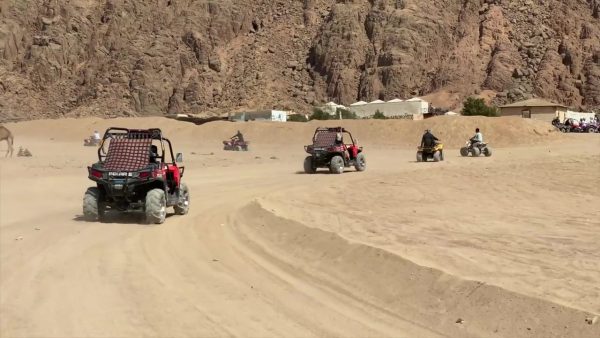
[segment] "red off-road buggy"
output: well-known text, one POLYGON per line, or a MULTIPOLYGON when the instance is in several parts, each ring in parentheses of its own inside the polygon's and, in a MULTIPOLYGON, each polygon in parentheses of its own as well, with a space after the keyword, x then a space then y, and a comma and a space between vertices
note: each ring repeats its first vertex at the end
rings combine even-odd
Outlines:
POLYGON ((335 127, 331 128, 317 128, 314 133, 312 145, 305 146, 305 151, 311 155, 304 159, 304 171, 309 174, 315 173, 318 168, 328 168, 331 173, 341 174, 344 170, 344 168, 354 166, 357 171, 364 171, 366 168, 366 159, 362 148, 357 145, 350 132, 341 127, 335 127), (348 138, 352 143, 345 143, 344 138, 347 142, 348 138))
POLYGON ((182 161, 182 154, 178 153, 174 158, 171 142, 163 136, 161 130, 156 128, 144 130, 117 128, 112 127, 106 130, 98 150, 99 161, 88 168, 89 178, 96 183, 96 187, 88 188, 83 197, 83 212, 85 219, 92 221, 96 220, 105 221, 107 211, 143 211, 148 223, 160 224, 165 221, 167 207, 173 207, 176 214, 183 215, 188 212, 190 199, 188 187, 181 180, 185 167, 177 165, 182 161))

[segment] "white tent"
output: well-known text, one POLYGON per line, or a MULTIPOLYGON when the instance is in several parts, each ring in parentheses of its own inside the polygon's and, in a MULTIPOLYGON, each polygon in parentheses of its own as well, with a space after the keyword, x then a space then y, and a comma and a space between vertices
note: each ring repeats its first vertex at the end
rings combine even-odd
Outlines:
POLYGON ((386 102, 388 103, 395 103, 404 102, 404 100, 396 98, 388 101, 386 102))
POLYGON ((578 120, 582 119, 582 118, 588 121, 592 118, 596 116, 595 115, 594 113, 590 113, 578 112, 568 110, 565 115, 565 118, 572 118, 578 120))
POLYGON ((363 101, 357 101, 359 102, 352 103, 351 106, 358 106, 367 104, 367 102, 363 101))
POLYGON ((384 101, 380 100, 377 100, 369 102, 369 104, 372 104, 385 103, 384 101))

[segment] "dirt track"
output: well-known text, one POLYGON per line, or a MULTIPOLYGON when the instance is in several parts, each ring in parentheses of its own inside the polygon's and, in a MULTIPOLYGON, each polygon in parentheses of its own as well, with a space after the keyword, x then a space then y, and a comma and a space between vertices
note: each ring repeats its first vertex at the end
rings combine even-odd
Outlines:
POLYGON ((155 119, 39 121, 7 125, 15 133, 15 144, 28 147, 35 157, 0 159, 0 336, 93 337, 182 336, 274 336, 539 337, 599 337, 600 323, 589 325, 584 320, 600 313, 600 192, 600 138, 595 135, 556 135, 540 124, 502 119, 477 119, 458 122, 439 120, 421 122, 393 121, 383 129, 379 121, 346 122, 365 146, 369 168, 363 173, 303 175, 303 144, 307 142, 316 124, 209 124, 203 126, 155 119), (107 224, 81 222, 81 198, 89 182, 84 167, 95 160, 94 149, 80 146, 86 133, 112 125, 148 127, 161 124, 185 158, 185 179, 192 191, 190 215, 169 217, 163 226, 141 226, 133 215, 107 224), (415 163, 412 143, 426 124, 451 144, 444 163, 415 163), (497 146, 492 158, 460 159, 456 147, 477 123, 497 146), (238 128, 253 142, 249 153, 223 152, 219 142, 238 128), (74 131, 66 134, 53 133, 59 125, 74 131), (516 130, 522 135, 509 137, 516 130))

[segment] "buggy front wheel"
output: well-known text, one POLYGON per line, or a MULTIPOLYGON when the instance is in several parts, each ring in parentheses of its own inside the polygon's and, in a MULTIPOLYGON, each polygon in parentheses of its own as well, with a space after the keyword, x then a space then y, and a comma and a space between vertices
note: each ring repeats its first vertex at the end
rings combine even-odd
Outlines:
POLYGON ((364 154, 362 153, 358 153, 355 160, 355 169, 358 171, 365 171, 366 169, 366 159, 364 154))
POLYGON ((312 156, 307 156, 304 161, 304 170, 306 174, 314 174, 316 171, 316 167, 314 164, 314 162, 312 156))
POLYGON ((344 169, 344 160, 341 156, 337 155, 331 158, 330 165, 330 172, 332 173, 339 174, 343 173, 344 169))

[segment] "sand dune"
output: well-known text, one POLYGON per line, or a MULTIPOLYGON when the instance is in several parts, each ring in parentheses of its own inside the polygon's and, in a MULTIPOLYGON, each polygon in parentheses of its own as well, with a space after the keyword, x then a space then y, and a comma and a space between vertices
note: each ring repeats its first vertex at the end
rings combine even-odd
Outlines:
POLYGON ((600 140, 596 135, 564 135, 552 132, 547 124, 531 120, 446 117, 423 121, 342 121, 365 146, 369 168, 362 173, 304 175, 302 171, 303 149, 316 125, 337 125, 339 121, 276 124, 218 122, 200 126, 160 118, 33 121, 6 125, 15 133, 15 145, 28 147, 35 156, 0 160, 0 336, 121 337, 158 336, 257 336, 498 337, 600 337, 600 323, 590 325, 585 320, 600 314, 600 211, 598 207, 600 175, 600 140), (82 140, 94 129, 102 130, 108 126, 161 127, 184 155, 186 170, 184 178, 192 192, 190 214, 170 217, 160 226, 141 225, 133 214, 107 223, 81 222, 81 198, 89 182, 85 167, 95 160, 95 148, 82 147, 82 140), (414 150, 423 129, 429 127, 449 145, 445 163, 414 163, 414 150), (478 125, 497 150, 491 158, 459 158, 457 149, 478 125), (222 152, 220 141, 232 135, 239 128, 253 145, 249 153, 222 152))

